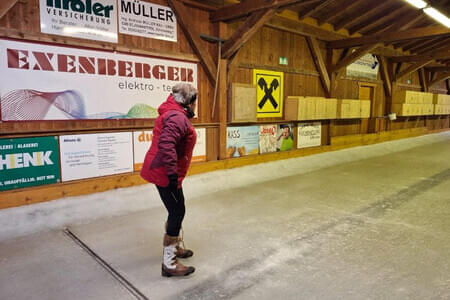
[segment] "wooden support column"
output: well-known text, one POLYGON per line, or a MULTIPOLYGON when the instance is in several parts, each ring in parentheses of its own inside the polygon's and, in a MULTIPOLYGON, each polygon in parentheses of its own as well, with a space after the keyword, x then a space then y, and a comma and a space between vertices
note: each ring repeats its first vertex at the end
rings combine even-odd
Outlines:
POLYGON ((450 95, 450 79, 447 79, 446 82, 447 94, 450 95))
POLYGON ((449 77, 450 79, 450 72, 446 73, 440 74, 429 83, 429 87, 430 87, 436 84, 437 83, 441 82, 448 79, 449 77))
POLYGON ((423 92, 427 92, 429 91, 427 77, 426 79, 425 72, 424 68, 422 68, 418 70, 419 74, 419 78, 421 86, 422 86, 422 90, 423 92))
POLYGON ((377 56, 378 62, 379 60, 380 66, 381 76, 384 84, 384 88, 386 93, 387 98, 392 96, 392 82, 388 69, 388 63, 385 57, 381 56, 377 56))
POLYGON ((319 45, 316 38, 307 36, 306 38, 310 48, 311 54, 313 58, 318 72, 319 72, 321 81, 326 95, 328 96, 326 97, 331 97, 331 84, 330 77, 323 58, 319 45))
POLYGON ((228 69, 227 71, 228 63, 228 59, 221 59, 220 64, 219 79, 218 77, 219 83, 218 91, 219 107, 220 111, 219 112, 219 159, 224 159, 228 156, 226 154, 227 128, 228 103, 227 95, 228 97, 228 69))
POLYGON ((0 19, 2 19, 7 13, 18 1, 19 0, 1 0, 0 5, 0 19))
POLYGON ((216 75, 216 66, 212 57, 203 44, 200 37, 200 34, 196 31, 194 26, 191 21, 191 17, 189 14, 188 10, 184 4, 177 0, 168 0, 169 5, 175 13, 177 20, 191 46, 196 54, 200 60, 200 62, 204 69, 206 74, 210 80, 213 86, 215 85, 216 75))

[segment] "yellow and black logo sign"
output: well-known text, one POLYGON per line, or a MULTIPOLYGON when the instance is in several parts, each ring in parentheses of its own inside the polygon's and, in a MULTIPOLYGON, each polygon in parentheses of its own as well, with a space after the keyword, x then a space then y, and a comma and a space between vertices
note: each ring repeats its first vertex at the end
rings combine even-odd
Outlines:
POLYGON ((283 73, 271 71, 254 69, 253 75, 253 82, 257 87, 257 118, 282 117, 282 109, 283 105, 282 101, 283 97, 283 73))

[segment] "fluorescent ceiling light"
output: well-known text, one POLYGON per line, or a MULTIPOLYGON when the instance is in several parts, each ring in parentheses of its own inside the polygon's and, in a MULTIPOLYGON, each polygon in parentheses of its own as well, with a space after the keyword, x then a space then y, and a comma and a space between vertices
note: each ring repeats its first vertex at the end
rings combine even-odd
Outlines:
POLYGON ((419 9, 422 9, 428 6, 428 3, 424 2, 426 1, 420 0, 404 0, 407 2, 419 9))
POLYGON ((444 25, 448 28, 450 28, 450 19, 446 16, 434 8, 430 7, 424 9, 424 12, 431 17, 444 25))

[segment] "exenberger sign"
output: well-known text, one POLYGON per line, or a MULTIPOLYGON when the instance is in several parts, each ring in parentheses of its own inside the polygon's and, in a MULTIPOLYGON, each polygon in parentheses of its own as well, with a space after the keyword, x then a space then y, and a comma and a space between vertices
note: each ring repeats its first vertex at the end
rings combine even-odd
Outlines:
POLYGON ((197 87, 197 64, 183 61, 115 53, 107 51, 98 51, 59 46, 53 46, 37 43, 20 42, 0 39, 0 70, 2 77, 0 84, 1 112, 3 121, 34 120, 100 119, 139 118, 154 118, 158 116, 157 108, 167 97, 171 91, 172 86, 180 82, 188 82, 197 87))
POLYGON ((117 43, 117 12, 115 0, 40 0, 41 32, 46 33, 74 37, 103 41, 117 43))

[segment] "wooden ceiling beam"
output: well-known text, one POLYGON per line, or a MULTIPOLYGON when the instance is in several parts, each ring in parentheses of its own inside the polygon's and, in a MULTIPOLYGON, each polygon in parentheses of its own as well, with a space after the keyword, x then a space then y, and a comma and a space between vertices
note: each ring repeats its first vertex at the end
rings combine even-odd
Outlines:
POLYGON ((431 67, 426 67, 427 70, 433 72, 450 72, 450 66, 435 66, 431 67))
POLYGON ((225 22, 244 17, 248 15, 257 11, 269 9, 274 8, 276 9, 290 6, 291 5, 308 5, 316 3, 322 0, 272 0, 268 1, 254 0, 249 0, 236 4, 227 6, 219 9, 211 13, 210 17, 210 21, 213 22, 223 21, 225 22))
POLYGON ((234 55, 266 22, 275 15, 277 9, 273 8, 255 12, 248 17, 248 18, 233 34, 223 45, 222 51, 222 58, 227 59, 234 55))
POLYGON ((436 77, 431 81, 430 80, 429 87, 430 87, 440 82, 447 80, 449 77, 450 79, 450 72, 445 73, 441 74, 436 77))
POLYGON ((342 2, 342 7, 345 7, 345 9, 335 9, 335 10, 328 13, 326 17, 318 21, 319 25, 321 25, 325 23, 329 23, 333 24, 334 20, 336 19, 343 14, 350 11, 364 0, 344 0, 344 2, 342 2))
POLYGON ((306 7, 298 13, 298 17, 300 21, 301 20, 312 15, 318 11, 319 11, 335 1, 337 0, 325 0, 318 4, 312 4, 306 7))
POLYGON ((397 56, 391 57, 389 58, 391 62, 416 62, 429 60, 444 59, 450 58, 450 51, 437 51, 439 52, 432 51, 432 52, 425 54, 415 55, 397 56))
POLYGON ((408 28, 420 20, 423 16, 422 11, 414 11, 408 14, 403 14, 403 16, 395 20, 391 20, 397 17, 397 15, 390 15, 392 16, 379 25, 375 27, 364 33, 365 34, 373 34, 383 32, 388 32, 393 31, 404 30, 408 28))
POLYGON ((363 56, 381 45, 382 44, 376 43, 374 44, 366 45, 356 50, 341 60, 335 65, 330 68, 330 73, 337 72, 351 64, 363 56))
POLYGON ((18 1, 19 0, 1 0, 0 5, 0 19, 2 19, 7 13, 18 1))
POLYGON ((349 28, 349 33, 352 35, 357 32, 363 33, 364 35, 369 34, 374 34, 370 33, 369 29, 385 21, 388 21, 397 16, 404 11, 409 8, 402 5, 396 5, 388 8, 384 10, 380 10, 379 13, 370 18, 367 19, 363 22, 355 25, 349 28))
POLYGON ((391 4, 389 1, 375 1, 365 5, 361 8, 361 10, 356 11, 348 16, 348 17, 342 19, 335 23, 334 26, 335 30, 339 30, 352 24, 355 24, 362 21, 366 19, 373 14, 385 8, 391 4))
POLYGON ((420 48, 428 46, 437 43, 435 42, 439 42, 443 39, 438 37, 439 38, 430 39, 420 40, 416 43, 410 46, 404 47, 403 50, 405 51, 416 52, 416 50, 420 49, 420 48))
POLYGON ((200 62, 204 69, 206 74, 210 80, 213 86, 215 85, 217 68, 211 55, 204 46, 199 33, 194 29, 195 27, 191 22, 191 17, 188 12, 184 4, 177 0, 167 0, 169 5, 174 12, 178 22, 184 33, 189 43, 198 57, 200 62))
POLYGON ((367 44, 380 43, 387 43, 395 41, 409 40, 429 37, 429 38, 441 36, 450 36, 450 29, 446 28, 442 26, 429 26, 431 27, 426 27, 393 32, 376 34, 372 35, 355 38, 350 38, 339 40, 333 41, 329 43, 328 47, 333 48, 346 48, 359 46, 367 44))
POLYGON ((411 65, 405 69, 399 72, 395 77, 395 81, 399 80, 399 79, 416 71, 433 62, 435 60, 429 60, 427 61, 419 62, 411 65))
POLYGON ((427 52, 432 50, 435 51, 440 51, 437 49, 439 49, 443 46, 445 46, 449 44, 450 42, 450 38, 445 38, 440 41, 436 43, 423 48, 417 50, 416 53, 419 54, 423 54, 427 52))

